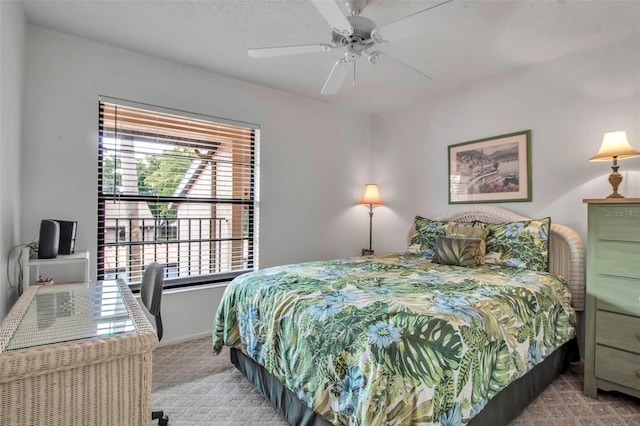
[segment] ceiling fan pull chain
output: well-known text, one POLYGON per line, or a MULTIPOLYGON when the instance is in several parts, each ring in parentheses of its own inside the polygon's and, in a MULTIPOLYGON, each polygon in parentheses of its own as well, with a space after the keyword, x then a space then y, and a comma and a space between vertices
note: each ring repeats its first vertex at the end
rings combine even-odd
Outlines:
POLYGON ((354 59, 353 64, 353 76, 352 87, 354 87, 355 89, 356 79, 356 62, 354 59))

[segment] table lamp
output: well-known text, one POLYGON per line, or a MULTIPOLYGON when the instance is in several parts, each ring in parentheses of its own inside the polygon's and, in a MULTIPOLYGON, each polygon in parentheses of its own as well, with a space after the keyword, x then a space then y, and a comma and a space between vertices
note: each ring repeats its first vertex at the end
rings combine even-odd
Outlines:
POLYGON ((362 249, 362 255, 373 255, 374 251, 372 248, 372 226, 373 206, 382 206, 383 204, 380 198, 377 184, 366 184, 364 194, 362 198, 358 204, 363 205, 369 205, 370 228, 369 249, 362 249))
POLYGON ((605 133, 600 149, 589 161, 606 161, 613 160, 612 171, 608 179, 614 191, 606 198, 623 198, 625 197, 617 192, 618 188, 623 179, 621 174, 617 172, 619 167, 617 163, 617 159, 631 158, 640 156, 640 152, 632 148, 627 139, 626 135, 626 131, 616 131, 605 133))

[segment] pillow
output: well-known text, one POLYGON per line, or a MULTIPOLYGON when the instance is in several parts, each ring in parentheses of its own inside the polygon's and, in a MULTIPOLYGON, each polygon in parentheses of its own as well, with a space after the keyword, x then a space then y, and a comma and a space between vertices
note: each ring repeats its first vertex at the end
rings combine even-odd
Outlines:
POLYGON ((481 238, 476 238, 460 236, 444 236, 438 238, 432 262, 450 265, 469 267, 477 266, 477 259, 480 248, 481 238))
POLYGON ((491 232, 486 240, 486 260, 488 264, 495 258, 495 263, 510 267, 540 271, 549 271, 549 243, 548 239, 551 220, 548 218, 494 224, 486 223, 481 224, 491 232))
POLYGON ((482 226, 475 226, 469 223, 450 223, 444 226, 445 236, 456 236, 478 238, 481 240, 478 252, 476 256, 476 266, 485 265, 486 243, 486 239, 490 231, 482 226))
POLYGON ((433 257, 438 237, 445 235, 444 230, 444 226, 449 222, 443 221, 434 221, 420 216, 416 216, 412 227, 409 233, 409 243, 408 250, 409 252, 421 254, 426 257, 433 257))

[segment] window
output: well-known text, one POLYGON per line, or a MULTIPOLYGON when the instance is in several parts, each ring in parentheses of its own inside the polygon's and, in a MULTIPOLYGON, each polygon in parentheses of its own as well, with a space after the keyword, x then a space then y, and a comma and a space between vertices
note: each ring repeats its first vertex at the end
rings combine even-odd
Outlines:
POLYGON ((259 126, 102 97, 99 104, 98 222, 98 279, 123 278, 135 286, 141 280, 145 265, 157 262, 165 265, 165 287, 180 286, 229 280, 233 277, 256 268, 257 181, 256 156, 259 133, 259 126))

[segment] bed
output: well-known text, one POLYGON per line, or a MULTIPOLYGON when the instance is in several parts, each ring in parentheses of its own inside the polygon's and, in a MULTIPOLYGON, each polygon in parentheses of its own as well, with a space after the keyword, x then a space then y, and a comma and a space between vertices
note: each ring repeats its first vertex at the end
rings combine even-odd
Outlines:
POLYGON ((509 424, 577 355, 575 311, 584 310, 584 277, 582 241, 573 230, 545 219, 530 219, 498 207, 469 205, 432 220, 417 216, 409 233, 407 252, 274 267, 239 276, 227 288, 216 315, 213 334, 213 351, 218 354, 225 345, 231 348, 231 360, 244 376, 295 425, 459 424, 486 425, 509 424))

